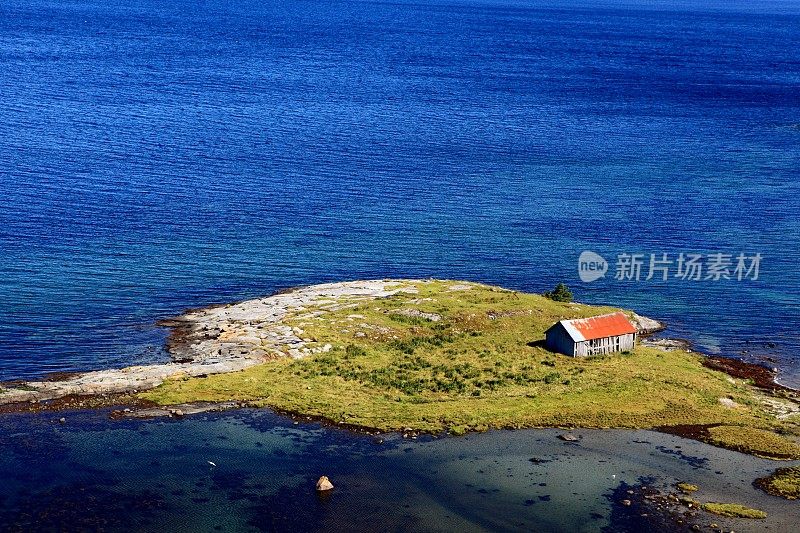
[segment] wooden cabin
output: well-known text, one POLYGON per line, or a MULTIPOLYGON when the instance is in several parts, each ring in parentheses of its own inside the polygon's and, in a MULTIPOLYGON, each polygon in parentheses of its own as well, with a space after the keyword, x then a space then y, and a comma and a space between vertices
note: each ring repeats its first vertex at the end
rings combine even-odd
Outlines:
POLYGON ((585 357, 623 351, 632 350, 635 346, 637 330, 622 311, 583 319, 562 320, 553 325, 545 332, 546 340, 546 346, 552 351, 576 357, 585 357))

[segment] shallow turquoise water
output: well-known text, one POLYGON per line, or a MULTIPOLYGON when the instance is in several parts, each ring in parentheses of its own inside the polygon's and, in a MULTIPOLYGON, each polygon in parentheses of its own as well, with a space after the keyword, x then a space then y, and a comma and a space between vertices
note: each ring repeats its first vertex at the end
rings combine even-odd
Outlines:
POLYGON ((669 490, 680 479, 702 486, 696 497, 703 501, 739 501, 763 509, 771 515, 767 522, 737 522, 723 526, 738 531, 789 531, 800 517, 796 504, 760 493, 751 481, 772 471, 777 463, 650 431, 576 430, 580 443, 561 442, 558 430, 499 431, 463 437, 403 439, 396 435, 383 435, 379 445, 373 436, 360 436, 305 423, 296 425, 267 411, 244 410, 220 415, 198 416, 178 420, 108 421, 106 412, 74 412, 0 417, 0 531, 54 530, 189 531, 571 531, 638 531, 618 501, 628 496, 623 488, 647 479, 648 485, 669 490), (320 475, 328 475, 336 487, 328 497, 318 498, 313 486, 320 475))

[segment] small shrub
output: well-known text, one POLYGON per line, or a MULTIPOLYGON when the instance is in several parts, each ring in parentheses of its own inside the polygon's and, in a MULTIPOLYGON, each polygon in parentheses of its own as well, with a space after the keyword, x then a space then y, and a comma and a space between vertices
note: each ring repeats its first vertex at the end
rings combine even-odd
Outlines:
POLYGON ((347 357, 359 357, 367 355, 367 351, 363 347, 353 344, 348 344, 345 349, 345 353, 347 357))
POLYGON ((543 381, 548 384, 551 384, 556 382, 561 378, 560 373, 556 372, 552 372, 544 376, 543 381))
POLYGON ((415 316, 411 316, 398 313, 390 313, 388 316, 390 320, 403 324, 416 325, 420 326, 429 324, 430 320, 421 317, 415 316))
POLYGON ((545 297, 558 302, 563 302, 568 303, 573 300, 573 294, 567 286, 563 283, 559 283, 552 291, 548 291, 542 294, 545 297))

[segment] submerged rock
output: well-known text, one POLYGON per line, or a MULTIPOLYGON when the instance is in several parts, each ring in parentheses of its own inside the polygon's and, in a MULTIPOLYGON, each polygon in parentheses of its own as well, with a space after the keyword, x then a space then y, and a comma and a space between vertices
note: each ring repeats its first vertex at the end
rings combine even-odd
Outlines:
POLYGON ((690 344, 688 341, 681 339, 671 339, 667 338, 661 339, 646 339, 641 340, 642 345, 661 349, 665 351, 680 350, 690 350, 690 344))

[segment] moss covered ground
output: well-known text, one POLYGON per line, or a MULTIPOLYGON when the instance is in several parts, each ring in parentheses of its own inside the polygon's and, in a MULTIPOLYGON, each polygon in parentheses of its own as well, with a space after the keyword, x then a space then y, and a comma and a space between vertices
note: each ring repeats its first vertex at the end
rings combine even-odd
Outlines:
POLYGON ((740 518, 763 519, 767 517, 767 514, 763 511, 747 507, 739 504, 723 503, 706 503, 702 505, 702 509, 708 512, 722 516, 734 518, 740 518))
POLYGON ((751 427, 722 425, 708 428, 709 437, 708 442, 719 446, 770 459, 800 459, 800 445, 782 436, 769 431, 751 427))
POLYGON ((792 500, 800 499, 800 467, 789 467, 777 469, 773 474, 764 478, 760 478, 755 481, 755 485, 770 494, 792 500))

